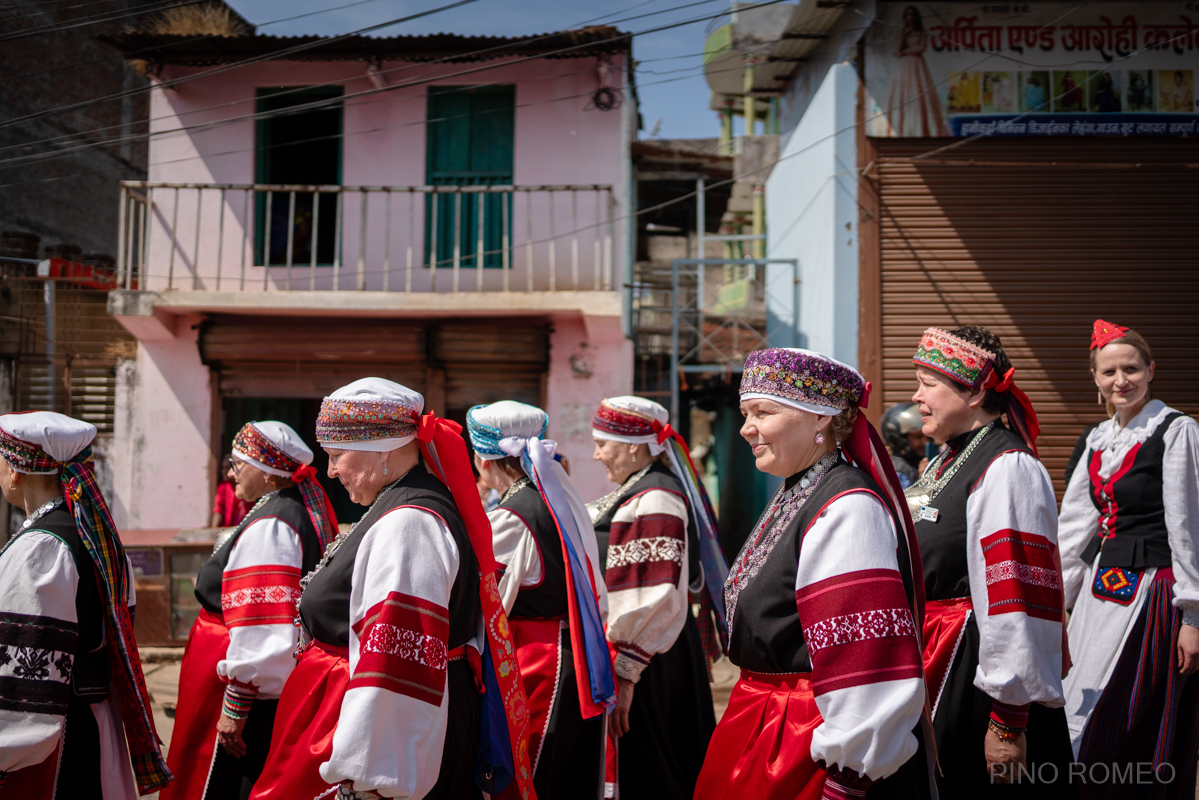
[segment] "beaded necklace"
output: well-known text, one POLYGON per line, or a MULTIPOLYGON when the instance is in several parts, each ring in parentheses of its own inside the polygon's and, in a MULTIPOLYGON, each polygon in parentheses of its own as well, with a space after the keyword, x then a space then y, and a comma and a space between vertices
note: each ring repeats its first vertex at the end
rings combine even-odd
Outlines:
POLYGON ((840 459, 840 451, 834 450, 824 456, 811 466, 795 484, 788 489, 785 485, 780 487, 755 527, 754 533, 747 539, 725 583, 726 618, 729 628, 730 636, 740 593, 758 573, 787 528, 816 489, 823 478, 840 459))
POLYGON ((501 505, 527 486, 531 485, 532 481, 526 476, 518 479, 512 483, 509 487, 502 495, 499 501, 501 505))
POLYGON ((622 499, 625 493, 629 489, 644 477, 652 467, 652 463, 630 476, 619 488, 591 503, 587 504, 587 508, 593 516, 593 520, 597 521, 622 499))
POLYGON ((909 510, 914 523, 926 518, 935 523, 938 514, 937 509, 931 507, 930 503, 943 491, 982 440, 997 424, 997 420, 981 428, 978 433, 960 453, 943 475, 936 477, 941 466, 950 456, 950 451, 946 450, 935 457, 918 481, 903 492, 908 500, 909 510))
POLYGON ((361 518, 343 533, 339 533, 327 546, 321 558, 312 570, 300 580, 301 597, 296 603, 297 613, 292 624, 299 629, 298 645, 292 655, 298 660, 307 644, 311 639, 310 635, 304 627, 299 613, 299 609, 303 597, 303 593, 316 575, 325 567, 363 520, 367 518, 384 497, 405 478, 406 474, 384 487, 361 518))
POLYGON ((65 497, 59 496, 50 500, 32 512, 22 524, 16 534, 0 550, 1 556, 15 540, 22 534, 28 530, 42 518, 60 505, 65 503, 65 497))

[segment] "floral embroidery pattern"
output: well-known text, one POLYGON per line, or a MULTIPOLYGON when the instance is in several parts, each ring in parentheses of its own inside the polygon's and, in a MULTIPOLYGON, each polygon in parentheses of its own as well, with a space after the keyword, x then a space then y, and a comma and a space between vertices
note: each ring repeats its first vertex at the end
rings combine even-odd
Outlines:
POLYGON ((302 466, 300 462, 284 453, 251 423, 246 423, 235 437, 233 444, 233 451, 268 467, 293 473, 302 466))
POLYGON ((627 436, 632 437, 653 435, 655 431, 653 426, 654 417, 627 409, 617 408, 604 399, 592 422, 592 426, 594 430, 620 436, 627 436))
POLYGON ((371 627, 366 641, 362 644, 361 651, 365 653, 374 653, 396 657, 411 661, 433 669, 442 670, 447 669, 448 653, 446 644, 434 637, 417 631, 383 623, 377 623, 371 627))
POLYGON ((915 636, 915 628, 910 611, 905 608, 891 608, 854 613, 831 617, 804 628, 804 638, 813 653, 827 647, 886 637, 915 636))
POLYGON ((653 538, 637 539, 624 544, 610 546, 608 552, 607 568, 611 569, 634 564, 661 561, 682 564, 684 541, 670 537, 651 537, 653 538))
POLYGON ((301 592, 298 586, 277 585, 241 589, 228 593, 222 594, 221 603, 223 611, 251 605, 284 603, 295 604, 299 602, 301 592))
POLYGON ((318 442, 325 444, 349 443, 399 438, 415 435, 420 414, 415 407, 402 403, 373 400, 369 401, 357 401, 329 398, 324 398, 316 425, 316 437, 318 442))
POLYGON ((1031 566, 1012 560, 991 565, 986 568, 985 575, 988 586, 1003 580, 1017 580, 1026 584, 1052 589, 1057 589, 1061 586, 1056 569, 1031 566))
POLYGON ((991 369, 995 358, 994 354, 937 328, 929 328, 924 333, 913 359, 913 364, 930 368, 972 389, 981 386, 991 369))
POLYGON ((739 394, 767 394, 842 411, 860 400, 866 383, 855 370, 806 352, 777 348, 751 353, 746 359, 739 394))

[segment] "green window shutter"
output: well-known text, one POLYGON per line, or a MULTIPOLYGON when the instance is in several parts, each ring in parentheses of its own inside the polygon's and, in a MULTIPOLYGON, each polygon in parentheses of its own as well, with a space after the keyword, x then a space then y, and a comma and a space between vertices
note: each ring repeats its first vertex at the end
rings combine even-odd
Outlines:
MULTIPOLYGON (((256 182, 262 184, 337 185, 341 183, 343 114, 343 105, 339 102, 329 106, 289 115, 260 118, 256 125, 256 182)), ((281 265, 287 260, 289 192, 275 192, 271 194, 269 252, 266 246, 267 194, 256 193, 255 264, 281 265)), ((339 98, 345 94, 341 86, 301 88, 287 87, 258 89, 257 110, 260 114, 323 100, 339 98)), ((293 233, 293 264, 311 263, 312 225, 314 217, 314 194, 297 192, 293 233)), ((332 264, 334 255, 337 196, 323 193, 320 197, 317 239, 317 260, 319 264, 332 264)))
MULTIPOLYGON (((513 179, 515 86, 504 85, 469 87, 430 87, 428 97, 427 184, 437 186, 512 185, 513 179)), ((431 260, 432 203, 437 202, 436 252, 439 266, 451 264, 454 250, 454 231, 458 230, 458 242, 462 267, 473 267, 476 263, 479 229, 479 206, 476 194, 442 195, 426 200, 425 263, 431 260)), ((508 205, 508 223, 511 228, 511 195, 489 194, 484 197, 483 243, 485 267, 498 267, 502 265, 503 217, 504 204, 508 205)))

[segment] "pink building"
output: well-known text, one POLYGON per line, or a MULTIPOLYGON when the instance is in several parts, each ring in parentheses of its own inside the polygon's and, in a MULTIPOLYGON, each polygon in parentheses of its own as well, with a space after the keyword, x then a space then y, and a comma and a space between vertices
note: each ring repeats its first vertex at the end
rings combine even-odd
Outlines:
POLYGON ((380 374, 420 390, 437 414, 460 420, 474 404, 510 398, 541 405, 551 414, 548 436, 558 441, 585 498, 607 491, 602 468, 591 460, 590 415, 602 395, 631 392, 633 351, 623 324, 629 253, 630 146, 637 112, 625 83, 631 38, 602 27, 530 37, 189 37, 127 33, 107 41, 149 64, 153 80, 149 180, 122 186, 120 288, 110 295, 109 310, 138 339, 137 358, 121 365, 112 464, 117 524, 131 529, 206 525, 221 453, 243 421, 282 418, 310 437, 321 397, 354 378, 380 374))

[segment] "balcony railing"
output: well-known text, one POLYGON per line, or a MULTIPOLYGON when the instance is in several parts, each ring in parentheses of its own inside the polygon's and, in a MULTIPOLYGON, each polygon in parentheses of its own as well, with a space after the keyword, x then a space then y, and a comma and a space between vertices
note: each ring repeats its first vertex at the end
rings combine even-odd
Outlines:
POLYGON ((327 290, 405 292, 460 292, 612 290, 616 203, 611 185, 475 186, 353 186, 179 183, 124 181, 120 201, 119 286, 154 290, 271 291, 327 290))

